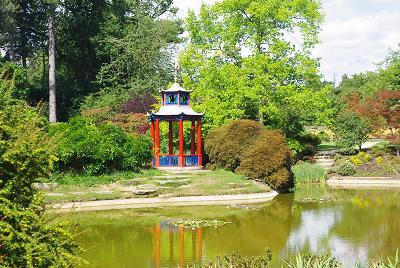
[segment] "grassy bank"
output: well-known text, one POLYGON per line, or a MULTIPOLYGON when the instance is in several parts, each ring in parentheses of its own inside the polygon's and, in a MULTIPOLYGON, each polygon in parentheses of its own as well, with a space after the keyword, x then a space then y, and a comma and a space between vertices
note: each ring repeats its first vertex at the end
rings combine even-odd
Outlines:
POLYGON ((80 176, 68 174, 54 176, 47 182, 56 182, 55 188, 43 190, 46 202, 58 202, 81 201, 103 200, 125 198, 154 197, 199 196, 204 195, 223 195, 252 193, 269 192, 271 189, 265 184, 246 179, 244 176, 239 175, 224 170, 210 171, 195 173, 182 173, 176 174, 158 171, 159 170, 151 170, 140 173, 131 173, 127 172, 108 175, 96 176, 80 176))

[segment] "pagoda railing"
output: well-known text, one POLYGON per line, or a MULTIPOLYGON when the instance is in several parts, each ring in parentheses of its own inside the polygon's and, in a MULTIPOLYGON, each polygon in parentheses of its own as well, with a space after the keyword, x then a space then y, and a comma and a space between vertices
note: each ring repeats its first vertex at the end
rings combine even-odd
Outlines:
POLYGON ((160 166, 163 167, 171 167, 178 166, 178 156, 176 155, 160 155, 160 166))
POLYGON ((184 159, 184 165, 187 166, 198 166, 198 155, 186 155, 184 159))
MULTIPOLYGON (((153 166, 156 166, 157 161, 159 163, 159 167, 178 167, 180 162, 179 160, 181 156, 177 155, 167 154, 161 155, 161 154, 157 156, 157 154, 153 159, 153 166)), ((184 155, 182 156, 183 160, 183 166, 186 167, 190 167, 199 166, 199 155, 193 154, 195 155, 189 154, 191 155, 184 155)))

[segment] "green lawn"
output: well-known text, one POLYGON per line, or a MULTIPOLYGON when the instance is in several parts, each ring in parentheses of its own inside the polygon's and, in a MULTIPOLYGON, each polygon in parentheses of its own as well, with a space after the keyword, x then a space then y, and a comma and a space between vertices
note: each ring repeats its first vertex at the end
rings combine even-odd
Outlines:
POLYGON ((212 195, 252 193, 268 192, 271 190, 267 185, 247 179, 243 176, 224 170, 209 171, 197 173, 182 173, 176 174, 158 171, 159 170, 150 170, 139 173, 132 173, 126 172, 100 176, 79 176, 70 174, 53 176, 49 181, 57 182, 59 186, 50 190, 44 190, 45 198, 45 202, 59 202, 78 201, 101 200, 124 198, 153 197, 159 196, 162 197, 212 195), (157 192, 146 195, 139 195, 134 191, 138 189, 157 189, 157 192))

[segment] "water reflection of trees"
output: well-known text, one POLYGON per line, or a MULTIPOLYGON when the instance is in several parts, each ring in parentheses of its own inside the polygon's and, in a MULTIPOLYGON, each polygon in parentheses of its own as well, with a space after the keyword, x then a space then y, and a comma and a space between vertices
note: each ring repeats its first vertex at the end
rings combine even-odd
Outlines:
POLYGON ((222 228, 216 230, 212 230, 206 233, 205 246, 209 254, 208 258, 213 258, 219 253, 229 253, 235 251, 239 251, 245 255, 261 255, 265 252, 265 248, 268 247, 272 249, 274 255, 277 256, 285 246, 291 230, 299 223, 296 216, 292 216, 293 194, 277 196, 268 206, 262 209, 248 212, 244 217, 233 217, 226 219, 235 223, 231 225, 227 225, 222 228))
POLYGON ((367 191, 359 191, 348 200, 348 202, 342 204, 342 217, 334 226, 331 231, 334 234, 343 239, 349 240, 355 246, 363 246, 367 248, 369 257, 392 256, 400 245, 399 236, 400 238, 400 192, 389 190, 369 190, 367 191))

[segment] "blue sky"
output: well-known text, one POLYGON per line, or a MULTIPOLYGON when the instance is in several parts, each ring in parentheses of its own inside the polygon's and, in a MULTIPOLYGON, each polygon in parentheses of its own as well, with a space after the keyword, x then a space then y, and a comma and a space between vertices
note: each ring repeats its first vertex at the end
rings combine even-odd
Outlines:
MULTIPOLYGON (((313 52, 314 56, 320 58, 321 67, 321 71, 327 80, 333 80, 334 72, 338 81, 344 73, 350 74, 362 72, 375 69, 375 64, 383 60, 388 52, 389 48, 396 49, 400 41, 400 0, 323 0, 321 1, 325 15, 325 20, 320 35, 320 39, 321 43, 317 45, 313 52)), ((202 2, 209 4, 216 2, 216 0, 175 0, 175 6, 180 8, 178 15, 181 17, 185 17, 189 8, 198 11, 202 2)))

